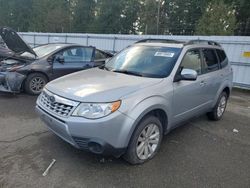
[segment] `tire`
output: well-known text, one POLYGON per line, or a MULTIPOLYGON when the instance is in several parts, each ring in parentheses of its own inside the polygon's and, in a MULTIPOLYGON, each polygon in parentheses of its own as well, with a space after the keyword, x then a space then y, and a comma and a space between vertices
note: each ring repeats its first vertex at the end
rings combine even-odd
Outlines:
POLYGON ((31 95, 39 95, 41 92, 44 86, 47 84, 48 80, 46 76, 40 73, 32 73, 30 74, 29 74, 25 81, 24 86, 25 92, 31 95))
POLYGON ((222 92, 219 97, 215 106, 212 111, 207 113, 207 115, 210 120, 217 121, 221 119, 226 109, 227 102, 228 98, 228 96, 226 92, 222 92))
POLYGON ((162 124, 158 118, 154 116, 147 116, 139 123, 132 136, 127 150, 123 158, 131 164, 141 164, 153 158, 159 150, 163 135, 163 131, 162 124), (144 133, 145 137, 147 133, 151 133, 149 128, 151 128, 152 134, 149 134, 148 138, 143 138, 143 133, 144 133), (151 139, 149 137, 150 135, 156 137, 151 139), (148 151, 148 155, 146 155, 146 150, 148 151), (157 132, 159 136, 157 138, 157 132), (150 142, 154 142, 156 144, 154 144, 150 142), (139 139, 140 136, 140 141, 139 139))

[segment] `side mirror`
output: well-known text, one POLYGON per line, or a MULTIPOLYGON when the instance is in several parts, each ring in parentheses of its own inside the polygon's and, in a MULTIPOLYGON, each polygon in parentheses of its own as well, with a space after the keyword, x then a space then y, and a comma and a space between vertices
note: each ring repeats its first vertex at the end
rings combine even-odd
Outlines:
POLYGON ((186 80, 193 81, 197 79, 197 72, 195 70, 189 69, 183 69, 181 72, 181 76, 180 74, 181 78, 179 79, 183 80, 186 80))
POLYGON ((56 57, 56 61, 58 61, 58 62, 63 64, 65 61, 64 56, 60 55, 56 57))

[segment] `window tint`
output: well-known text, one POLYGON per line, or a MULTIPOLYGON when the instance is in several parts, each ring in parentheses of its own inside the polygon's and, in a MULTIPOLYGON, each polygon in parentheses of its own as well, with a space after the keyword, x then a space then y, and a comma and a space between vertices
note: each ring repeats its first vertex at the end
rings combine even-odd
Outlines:
POLYGON ((77 62, 81 62, 81 61, 85 62, 87 61, 91 61, 93 50, 92 48, 87 48, 77 47, 75 48, 71 48, 66 50, 62 52, 63 57, 64 55, 65 63, 77 62))
POLYGON ((223 50, 219 50, 217 49, 216 51, 218 55, 222 69, 223 68, 228 64, 228 62, 225 52, 223 50))
POLYGON ((107 55, 104 53, 98 50, 95 50, 95 60, 98 60, 107 58, 107 55))
POLYGON ((214 50, 212 49, 203 49, 202 52, 203 50, 204 60, 204 71, 207 72, 211 72, 219 69, 217 57, 214 50))
POLYGON ((201 58, 199 50, 195 49, 197 50, 191 50, 186 53, 183 59, 181 64, 181 68, 191 69, 197 71, 198 74, 201 74, 201 58))

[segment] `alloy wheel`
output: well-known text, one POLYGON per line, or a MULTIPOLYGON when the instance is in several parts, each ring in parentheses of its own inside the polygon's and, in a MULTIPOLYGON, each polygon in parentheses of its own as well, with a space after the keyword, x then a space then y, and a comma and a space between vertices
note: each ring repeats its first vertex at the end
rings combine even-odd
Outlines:
POLYGON ((32 91, 35 93, 41 92, 46 83, 46 82, 43 78, 39 77, 35 77, 31 80, 30 85, 31 92, 32 91))
POLYGON ((226 100, 227 100, 225 96, 222 96, 220 100, 219 104, 217 108, 217 116, 220 117, 222 116, 225 110, 226 106, 226 100))
POLYGON ((136 153, 138 158, 142 160, 145 160, 152 156, 156 150, 159 144, 160 136, 160 131, 157 125, 155 124, 149 124, 143 129, 138 138, 137 142, 136 153))

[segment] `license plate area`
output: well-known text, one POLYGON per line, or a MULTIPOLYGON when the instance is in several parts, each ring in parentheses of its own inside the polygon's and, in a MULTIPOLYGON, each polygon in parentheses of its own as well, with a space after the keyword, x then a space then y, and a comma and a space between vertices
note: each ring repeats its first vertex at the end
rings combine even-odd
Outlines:
POLYGON ((68 142, 72 143, 71 138, 67 131, 66 126, 67 125, 65 125, 60 122, 53 119, 53 118, 43 114, 41 117, 41 119, 45 122, 49 129, 50 129, 56 134, 68 142))

